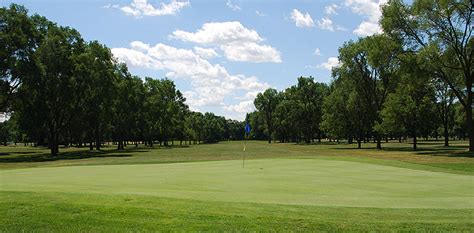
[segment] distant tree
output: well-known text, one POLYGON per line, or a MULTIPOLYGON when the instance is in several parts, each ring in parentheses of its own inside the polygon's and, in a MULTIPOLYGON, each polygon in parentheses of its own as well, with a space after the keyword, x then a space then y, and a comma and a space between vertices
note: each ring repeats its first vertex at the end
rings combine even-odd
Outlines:
MULTIPOLYGON (((339 50, 339 58, 342 63, 341 69, 353 79, 358 96, 362 98, 367 110, 367 114, 370 115, 369 119, 375 119, 370 123, 374 126, 381 123, 380 112, 389 93, 393 91, 397 83, 397 78, 395 74, 397 70, 398 64, 397 56, 401 49, 400 44, 396 41, 384 35, 376 35, 360 39, 356 42, 351 41, 343 45, 339 50)), ((381 149, 381 132, 374 131, 378 149, 381 149)))
POLYGON ((336 138, 347 138, 350 144, 355 137, 358 143, 358 148, 361 148, 361 143, 364 139, 366 132, 370 130, 370 124, 367 122, 371 122, 366 113, 367 111, 363 102, 363 98, 357 95, 359 94, 354 87, 353 80, 346 76, 342 69, 337 68, 333 70, 333 75, 335 78, 331 86, 331 93, 323 99, 323 118, 321 125, 322 130, 328 134, 328 136, 336 138))
POLYGON ((295 87, 287 89, 281 93, 281 100, 276 107, 275 112, 275 127, 276 137, 282 142, 296 141, 299 140, 300 134, 301 129, 298 128, 298 107, 295 99, 296 98, 292 97, 295 87))
POLYGON ((247 122, 251 125, 252 129, 249 135, 249 139, 250 138, 258 140, 263 140, 268 139, 269 136, 265 133, 267 132, 265 121, 265 117, 263 113, 259 111, 256 111, 246 114, 246 118, 245 122, 247 122))
POLYGON ((85 103, 82 113, 83 118, 73 122, 79 125, 74 129, 80 131, 81 126, 85 132, 87 140, 90 144, 90 149, 92 150, 94 141, 96 150, 100 150, 101 144, 103 139, 103 135, 108 127, 111 111, 114 87, 114 64, 112 59, 112 55, 109 49, 96 41, 94 41, 87 44, 84 53, 79 56, 75 65, 75 75, 88 80, 85 89, 86 93, 84 93, 85 103))
POLYGON ((299 114, 300 126, 304 135, 305 141, 306 143, 310 143, 314 138, 316 133, 319 141, 321 140, 322 133, 319 127, 320 123, 322 119, 322 107, 324 98, 328 92, 328 88, 326 84, 315 82, 313 77, 300 77, 296 86, 296 95, 299 114))
POLYGON ((220 117, 208 112, 204 114, 203 123, 203 141, 207 143, 213 143, 218 142, 218 141, 223 139, 223 135, 225 134, 225 119, 222 117, 220 117))
POLYGON ((433 80, 436 93, 436 108, 438 116, 443 126, 444 146, 449 147, 449 132, 453 125, 454 112, 453 105, 454 100, 455 96, 450 89, 448 85, 444 82, 440 80, 436 79, 437 80, 433 80))
POLYGON ((259 93, 254 101, 254 104, 257 110, 262 112, 265 117, 266 126, 267 126, 268 143, 271 143, 273 132, 274 134, 274 115, 276 107, 279 101, 279 95, 277 90, 270 88, 265 91, 266 92, 260 93, 259 93))

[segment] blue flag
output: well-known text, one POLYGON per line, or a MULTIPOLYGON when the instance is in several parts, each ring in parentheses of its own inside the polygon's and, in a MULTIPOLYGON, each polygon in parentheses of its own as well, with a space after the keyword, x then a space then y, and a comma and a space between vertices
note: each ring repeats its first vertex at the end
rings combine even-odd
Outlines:
POLYGON ((250 124, 248 123, 246 123, 245 130, 246 133, 249 134, 251 130, 250 124))

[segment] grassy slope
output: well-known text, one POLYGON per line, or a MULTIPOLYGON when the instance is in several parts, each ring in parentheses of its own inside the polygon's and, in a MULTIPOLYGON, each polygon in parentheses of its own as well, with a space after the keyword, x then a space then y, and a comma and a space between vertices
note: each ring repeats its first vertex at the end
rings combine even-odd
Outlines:
MULTIPOLYGON (((27 189, 23 192, 13 191, 0 191, 0 231, 38 230, 43 231, 102 231, 125 230, 177 230, 266 230, 354 230, 358 231, 375 230, 383 231, 394 230, 410 231, 417 230, 428 230, 445 231, 449 230, 470 231, 474 229, 474 209, 398 208, 363 208, 245 203, 194 200, 129 194, 58 193, 27 189)), ((268 145, 262 142, 251 142, 246 153, 247 159, 286 158, 318 158, 318 160, 341 160, 383 165, 390 169, 397 167, 440 172, 439 176, 448 173, 470 175, 474 175, 474 162, 464 150, 465 144, 456 144, 451 148, 445 149, 438 144, 428 143, 421 146, 421 150, 414 153, 409 150, 410 145, 396 143, 385 145, 386 149, 379 151, 372 149, 374 145, 369 145, 370 149, 356 150, 353 145, 336 145, 300 146, 288 144, 280 144, 268 145)), ((130 148, 122 153, 109 148, 102 153, 89 153, 84 149, 70 148, 57 160, 51 160, 47 155, 47 150, 21 147, 0 147, 0 170, 37 167, 112 164, 143 164, 240 159, 242 155, 240 143, 226 143, 167 149, 130 148)), ((6 181, 0 175, 0 185, 6 181)), ((456 185, 457 181, 444 181, 456 185)))
POLYGON ((461 210, 443 209, 405 209, 328 207, 223 202, 205 201, 194 201, 182 199, 160 198, 138 195, 105 195, 91 194, 8 192, 0 192, 0 211, 3 215, 0 219, 0 231, 10 232, 27 231, 61 232, 94 231, 106 232, 117 231, 154 231, 158 230, 209 231, 230 231, 234 230, 253 231, 271 230, 282 231, 386 231, 415 231, 419 230, 428 231, 472 231, 474 224, 472 220, 474 213, 472 209, 461 210))

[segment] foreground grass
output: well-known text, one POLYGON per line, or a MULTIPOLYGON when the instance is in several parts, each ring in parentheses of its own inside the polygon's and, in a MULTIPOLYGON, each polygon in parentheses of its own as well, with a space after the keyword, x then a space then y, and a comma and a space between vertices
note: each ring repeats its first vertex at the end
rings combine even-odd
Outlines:
POLYGON ((433 231, 437 232, 450 231, 459 231, 472 232, 474 212, 472 209, 412 209, 378 208, 321 207, 311 206, 200 201, 168 198, 161 198, 138 195, 110 195, 37 192, 0 192, 0 211, 3 215, 0 219, 0 231, 9 232, 27 231, 62 232, 97 231, 102 232, 123 231, 232 231, 236 230, 249 231, 368 231, 377 231, 381 232, 394 231, 433 231))
POLYGON ((39 231, 45 232, 112 231, 236 231, 261 231, 265 230, 286 231, 397 231, 474 232, 474 159, 472 154, 466 152, 467 142, 452 142, 452 147, 446 148, 439 142, 422 142, 418 151, 411 151, 411 145, 404 143, 384 143, 384 150, 376 150, 374 144, 364 144, 364 149, 356 149, 354 145, 327 143, 315 145, 273 144, 252 141, 248 143, 245 155, 247 160, 245 170, 240 167, 243 154, 241 142, 223 142, 217 144, 153 148, 128 146, 127 150, 117 151, 112 145, 99 152, 89 152, 87 148, 62 148, 60 158, 51 158, 47 149, 18 146, 0 147, 0 232, 39 231))

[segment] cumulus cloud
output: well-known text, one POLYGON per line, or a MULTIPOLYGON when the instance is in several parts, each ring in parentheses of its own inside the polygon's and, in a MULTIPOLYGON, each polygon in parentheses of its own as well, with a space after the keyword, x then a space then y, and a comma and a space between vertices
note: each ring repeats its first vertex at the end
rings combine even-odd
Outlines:
POLYGON ((226 5, 234 11, 240 11, 241 9, 241 7, 236 4, 234 4, 229 0, 226 2, 226 5))
POLYGON ((332 20, 326 17, 322 18, 322 19, 317 21, 318 25, 319 28, 325 30, 334 31, 334 28, 332 20))
POLYGON ((230 105, 223 107, 228 111, 240 113, 244 113, 243 114, 254 111, 255 109, 254 105, 253 100, 246 100, 248 101, 243 101, 237 104, 233 105, 230 105))
POLYGON ((377 23, 372 22, 368 21, 364 21, 352 32, 355 34, 359 36, 369 36, 374 34, 378 34, 382 32, 382 30, 379 24, 377 23))
MULTIPOLYGON (((166 76, 173 79, 182 79, 187 80, 191 83, 192 89, 183 93, 187 101, 191 108, 196 110, 203 106, 217 106, 228 112, 228 116, 241 119, 245 114, 242 109, 246 109, 244 103, 239 107, 227 103, 229 97, 242 102, 253 100, 249 98, 236 99, 237 93, 241 96, 252 97, 255 92, 260 92, 270 87, 269 84, 260 81, 257 77, 253 76, 248 77, 244 75, 236 74, 238 75, 229 74, 225 67, 218 64, 212 64, 201 56, 197 51, 202 48, 192 50, 175 48, 171 46, 160 43, 153 46, 139 41, 135 41, 131 43, 129 48, 113 48, 112 51, 115 57, 131 66, 168 71, 166 76)), ((203 49, 209 52, 210 50, 203 49)))
POLYGON ((351 11, 364 17, 366 19, 352 32, 359 36, 369 36, 375 34, 382 33, 382 30, 379 24, 379 21, 382 15, 381 6, 389 0, 345 0, 344 5, 350 8, 351 11))
POLYGON ((323 68, 331 71, 333 67, 339 67, 341 64, 337 57, 329 57, 327 61, 319 65, 318 64, 318 68, 323 68))
POLYGON ((162 2, 160 6, 156 7, 149 3, 145 0, 134 0, 128 5, 124 6, 112 5, 113 6, 108 5, 110 9, 110 7, 117 8, 123 11, 125 14, 130 15, 137 17, 148 16, 154 16, 173 15, 179 12, 184 7, 190 6, 189 0, 171 0, 171 2, 167 3, 162 2))
POLYGON ((208 59, 213 58, 219 56, 217 52, 213 49, 212 48, 208 48, 194 47, 194 51, 200 56, 205 59, 208 59))
POLYGON ((221 22, 205 23, 202 28, 194 32, 189 32, 181 30, 175 30, 169 38, 177 39, 188 42, 192 42, 204 45, 215 46, 222 50, 226 58, 233 61, 264 62, 273 62, 277 63, 281 62, 280 52, 271 46, 262 44, 263 40, 255 30, 252 30, 245 27, 238 21, 232 22, 221 22))
POLYGON ((295 22, 296 26, 299 27, 314 27, 314 23, 309 13, 305 13, 305 14, 302 13, 296 9, 293 9, 293 10, 290 17, 293 22, 295 22))
POLYGON ((340 7, 336 4, 332 4, 330 5, 329 5, 325 7, 325 11, 326 15, 335 15, 339 14, 337 12, 337 9, 340 7))

